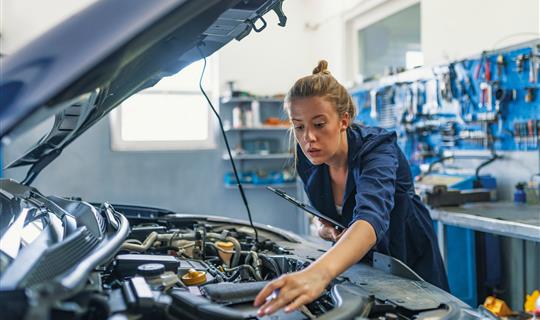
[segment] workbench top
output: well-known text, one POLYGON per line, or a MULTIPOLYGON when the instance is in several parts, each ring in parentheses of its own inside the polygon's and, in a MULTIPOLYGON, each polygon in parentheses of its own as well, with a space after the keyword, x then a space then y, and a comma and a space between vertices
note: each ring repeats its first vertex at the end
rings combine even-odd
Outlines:
POLYGON ((540 205, 517 205, 512 202, 480 202, 467 204, 461 206, 432 208, 430 211, 432 219, 439 221, 446 225, 450 225, 517 238, 540 242, 540 205))

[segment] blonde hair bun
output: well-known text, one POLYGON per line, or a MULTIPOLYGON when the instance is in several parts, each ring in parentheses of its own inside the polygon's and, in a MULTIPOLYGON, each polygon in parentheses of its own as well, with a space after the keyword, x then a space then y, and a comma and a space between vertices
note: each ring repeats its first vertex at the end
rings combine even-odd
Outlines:
POLYGON ((328 70, 328 62, 325 60, 320 60, 318 63, 317 67, 314 68, 312 73, 313 75, 322 74, 330 75, 330 73, 328 70))
POLYGON ((312 97, 323 97, 328 101, 332 103, 341 118, 347 112, 351 120, 354 120, 356 116, 356 107, 352 98, 345 87, 344 87, 332 76, 328 70, 328 62, 325 60, 320 60, 317 66, 313 71, 313 74, 299 78, 289 90, 284 100, 284 107, 290 118, 290 110, 289 108, 292 101, 296 99, 312 97))

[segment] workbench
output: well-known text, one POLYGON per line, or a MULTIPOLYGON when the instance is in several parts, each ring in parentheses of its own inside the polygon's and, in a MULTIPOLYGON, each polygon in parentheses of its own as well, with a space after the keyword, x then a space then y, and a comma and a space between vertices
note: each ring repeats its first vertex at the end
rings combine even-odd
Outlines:
MULTIPOLYGON (((438 231, 442 231, 442 225, 449 225, 510 237, 540 242, 540 205, 517 205, 512 202, 483 202, 467 204, 457 207, 448 207, 432 208, 430 212, 432 219, 438 221, 438 231)), ((439 245, 444 244, 444 232, 438 232, 439 245)))
MULTIPOLYGON (((514 307, 522 304, 523 293, 531 290, 540 279, 537 275, 536 259, 540 245, 540 205, 517 205, 512 202, 480 202, 451 207, 430 208, 431 218, 436 222, 437 238, 442 257, 445 263, 452 292, 470 305, 475 306, 483 301, 477 301, 477 258, 486 259, 486 251, 479 253, 475 247, 475 231, 483 232, 487 235, 500 235, 507 238, 502 245, 506 247, 506 254, 511 253, 513 258, 506 258, 505 267, 506 272, 500 283, 508 289, 507 297, 514 307), (519 261, 517 266, 515 261, 519 261)), ((500 260, 496 258, 489 263, 500 264, 500 260)), ((495 238, 490 237, 491 241, 495 238)))

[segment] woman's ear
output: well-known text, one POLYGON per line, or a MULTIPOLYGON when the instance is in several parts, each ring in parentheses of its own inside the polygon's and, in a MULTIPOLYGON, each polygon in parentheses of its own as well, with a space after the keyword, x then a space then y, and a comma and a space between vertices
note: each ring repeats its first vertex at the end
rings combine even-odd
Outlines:
POLYGON ((343 116, 341 117, 340 124, 340 130, 342 131, 346 130, 349 126, 350 122, 351 121, 350 116, 348 112, 344 112, 343 116))

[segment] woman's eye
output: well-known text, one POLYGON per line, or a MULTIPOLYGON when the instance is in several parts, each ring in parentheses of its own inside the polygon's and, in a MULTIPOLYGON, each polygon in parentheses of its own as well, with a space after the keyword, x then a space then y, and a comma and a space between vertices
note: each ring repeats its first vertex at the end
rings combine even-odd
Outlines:
POLYGON ((298 126, 294 126, 295 130, 301 130, 305 127, 302 125, 296 125, 298 126))
POLYGON ((314 127, 320 128, 324 127, 325 123, 324 122, 322 123, 317 123, 313 124, 316 126, 314 127))

